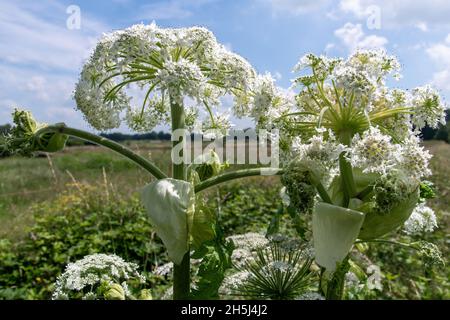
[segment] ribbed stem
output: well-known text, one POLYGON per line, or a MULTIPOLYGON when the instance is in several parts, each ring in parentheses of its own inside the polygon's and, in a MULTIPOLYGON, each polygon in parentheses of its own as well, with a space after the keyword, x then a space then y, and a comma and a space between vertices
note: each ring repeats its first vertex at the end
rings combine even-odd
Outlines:
MULTIPOLYGON (((182 262, 178 265, 174 264, 173 279, 173 298, 176 300, 181 300, 188 299, 190 294, 190 252, 188 251, 183 258, 182 262)), ((171 97, 171 111, 172 129, 172 133, 176 130, 181 129, 185 129, 185 114, 183 105, 180 98, 178 99, 171 97)), ((186 167, 183 160, 182 164, 172 164, 172 175, 174 179, 186 180, 186 167)), ((173 141, 173 148, 183 141, 173 141)), ((186 137, 183 135, 182 140, 186 137)))
MULTIPOLYGON (((340 174, 342 183, 342 187, 344 194, 344 207, 348 207, 350 199, 356 196, 356 188, 353 175, 353 170, 351 165, 349 161, 345 158, 345 154, 344 152, 340 154, 339 161, 340 174)), ((351 133, 347 131, 340 132, 340 141, 345 145, 350 147, 351 139, 351 133)))

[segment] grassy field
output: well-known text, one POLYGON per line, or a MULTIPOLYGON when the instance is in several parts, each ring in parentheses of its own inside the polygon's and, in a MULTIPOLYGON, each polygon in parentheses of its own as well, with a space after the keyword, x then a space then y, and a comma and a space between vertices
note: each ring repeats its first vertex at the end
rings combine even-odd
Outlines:
MULTIPOLYGON (((69 147, 62 152, 46 156, 45 155, 35 158, 27 158, 13 157, 0 160, 0 238, 15 238, 21 236, 25 226, 30 224, 29 208, 35 203, 53 199, 56 195, 64 191, 70 185, 74 183, 83 183, 94 184, 100 187, 105 185, 124 195, 131 194, 150 181, 152 177, 143 170, 121 156, 97 146, 69 147)), ((440 196, 431 203, 434 208, 442 212, 445 217, 445 221, 441 227, 448 228, 448 213, 450 206, 450 145, 443 142, 433 141, 425 143, 425 147, 434 155, 431 165, 434 173, 431 180, 436 184, 440 196)), ((141 154, 151 159, 166 172, 170 173, 170 142, 147 141, 145 142, 127 142, 128 146, 141 154)), ((266 187, 278 183, 278 179, 270 179, 269 183, 264 183, 266 187)))
MULTIPOLYGON (((23 232, 24 226, 29 225, 30 221, 29 209, 32 204, 52 199, 58 194, 66 190, 69 185, 76 183, 86 183, 101 186, 107 183, 109 187, 125 195, 133 193, 140 187, 152 180, 151 176, 142 169, 121 156, 103 148, 94 146, 85 146, 67 148, 62 152, 48 156, 44 155, 36 158, 29 158, 13 157, 0 160, 0 238, 4 237, 11 238, 20 237, 23 232)), ((153 141, 142 143, 133 142, 127 143, 129 147, 150 158, 166 172, 170 172, 170 146, 168 142, 153 141)))

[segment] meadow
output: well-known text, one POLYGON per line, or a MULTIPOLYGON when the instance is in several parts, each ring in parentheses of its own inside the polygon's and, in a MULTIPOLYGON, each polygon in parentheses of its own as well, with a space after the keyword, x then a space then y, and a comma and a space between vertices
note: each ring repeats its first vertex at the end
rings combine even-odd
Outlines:
MULTIPOLYGON (((115 205, 111 198, 118 196, 125 208, 137 208, 135 200, 141 187, 153 179, 146 172, 120 156, 102 148, 94 146, 67 147, 63 152, 49 155, 43 154, 35 158, 12 157, 0 159, 0 242, 7 243, 9 250, 36 236, 36 225, 43 217, 67 213, 76 215, 79 210, 83 211, 85 207, 69 206, 61 209, 56 203, 60 203, 62 198, 66 201, 75 201, 66 195, 83 198, 84 188, 92 188, 115 205)), ((235 183, 221 185, 208 191, 208 203, 221 212, 222 225, 227 235, 252 231, 264 233, 281 200, 278 193, 281 185, 278 177, 262 178, 258 177, 235 183)), ((406 250, 401 250, 388 246, 373 246, 366 252, 369 257, 374 258, 381 267, 384 274, 384 283, 386 290, 370 296, 354 296, 349 298, 422 299, 450 299, 450 288, 448 280, 450 273, 448 266, 432 272, 424 273, 419 262, 406 250)), ((433 175, 431 179, 435 185, 439 196, 430 202, 439 219, 439 229, 427 237, 439 246, 445 258, 449 256, 449 240, 450 222, 449 218, 450 198, 450 145, 443 142, 433 141, 425 141, 425 147, 434 155, 431 164, 433 175)), ((130 141, 124 143, 130 148, 151 159, 161 168, 170 174, 170 143, 163 141, 130 141)), ((52 273, 48 282, 32 279, 15 286, 20 292, 0 294, 0 298, 48 298, 54 273, 52 273)), ((149 273, 153 267, 166 259, 159 241, 150 233, 157 249, 152 247, 152 259, 145 253, 145 262, 139 261, 149 273)), ((58 259, 53 257, 48 261, 55 269, 64 266, 67 260, 77 256, 63 253, 63 257, 58 259)), ((9 265, 2 270, 4 278, 17 267, 11 260, 9 265)), ((109 247, 100 245, 92 247, 85 254, 103 248, 109 247)), ((15 255, 0 254, 4 259, 17 260, 15 255)), ((0 277, 0 292, 8 289, 0 277)), ((101 233, 101 226, 94 224, 94 233, 101 233)), ((293 230, 289 226, 290 222, 287 217, 283 222, 287 225, 286 230, 293 230)), ((124 234, 120 241, 127 241, 124 234)), ((145 239, 148 230, 142 234, 145 239)), ((143 256, 138 251, 135 256, 143 256)), ((33 260, 37 267, 40 263, 33 260)), ((130 245, 137 239, 133 238, 130 245)), ((396 238, 401 239, 400 233, 396 238)))

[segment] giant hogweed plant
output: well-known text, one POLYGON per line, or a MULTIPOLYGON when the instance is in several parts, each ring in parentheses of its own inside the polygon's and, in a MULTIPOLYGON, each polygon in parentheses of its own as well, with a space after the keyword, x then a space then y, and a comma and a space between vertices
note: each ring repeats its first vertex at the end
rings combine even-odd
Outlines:
MULTIPOLYGON (((230 125, 226 114, 218 112, 222 96, 232 96, 234 102, 231 111, 236 117, 251 116, 260 128, 279 128, 283 154, 281 174, 290 208, 300 213, 313 212, 313 233, 316 261, 321 267, 327 298, 340 298, 347 254, 355 241, 384 241, 377 239, 407 221, 417 229, 425 226, 424 207, 415 214, 422 224, 407 220, 419 203, 419 190, 424 178, 431 173, 427 167, 429 154, 420 147, 417 130, 426 124, 434 126, 443 119, 443 107, 436 92, 428 87, 416 89, 410 93, 386 88, 385 77, 398 67, 396 60, 382 52, 358 52, 345 61, 307 55, 295 69, 310 68, 313 74, 300 77, 294 82, 303 88, 295 97, 276 87, 270 74, 259 75, 246 60, 220 45, 211 32, 203 28, 164 29, 157 26, 140 24, 104 35, 83 68, 74 93, 77 107, 91 126, 98 130, 108 130, 125 125, 133 131, 147 131, 160 124, 169 124, 172 131, 193 127, 206 114, 201 125, 203 131, 225 131, 230 125)), ((128 158, 157 178, 142 189, 142 201, 157 232, 166 247, 173 264, 173 297, 177 299, 217 297, 218 283, 224 279, 214 271, 229 268, 233 245, 222 237, 216 214, 206 207, 200 191, 232 179, 263 174, 262 168, 222 172, 224 167, 213 153, 203 156, 204 164, 173 163, 171 178, 150 161, 124 146, 94 134, 59 124, 50 125, 37 123, 28 111, 15 110, 14 115, 15 126, 4 147, 14 153, 30 155, 37 151, 54 152, 63 149, 68 136, 74 136, 108 148, 128 158), (199 269, 200 283, 191 291, 190 262, 191 256, 205 261, 199 269)), ((173 151, 183 138, 173 142, 173 151)), ((434 247, 428 245, 428 252, 435 252, 434 247)))
MULTIPOLYGON (((348 269, 348 254, 355 242, 390 242, 380 238, 404 225, 408 234, 432 230, 437 226, 433 211, 425 205, 426 198, 434 196, 426 179, 431 173, 428 164, 431 155, 420 145, 419 130, 426 125, 435 128, 440 123, 444 123, 444 107, 437 92, 429 86, 422 87, 409 91, 389 88, 386 84, 388 76, 399 77, 399 64, 395 57, 387 55, 384 51, 369 51, 359 50, 345 60, 335 59, 309 54, 302 58, 293 71, 303 72, 294 82, 294 88, 300 87, 300 92, 296 96, 296 105, 294 109, 273 120, 271 125, 278 126, 281 130, 284 170, 281 180, 285 187, 285 195, 290 205, 300 214, 312 213, 312 231, 316 261, 321 267, 325 285, 320 288, 328 298, 340 298, 343 290, 344 270, 348 269)), ((442 261, 432 244, 414 243, 407 246, 423 254, 425 247, 432 248, 430 255, 438 262, 442 261)))

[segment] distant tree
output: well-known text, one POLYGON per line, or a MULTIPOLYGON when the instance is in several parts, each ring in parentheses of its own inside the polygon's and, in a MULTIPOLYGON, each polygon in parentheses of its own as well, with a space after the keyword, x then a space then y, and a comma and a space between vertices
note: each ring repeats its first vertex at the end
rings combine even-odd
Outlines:
POLYGON ((0 125, 0 136, 3 136, 9 133, 11 129, 11 125, 9 124, 3 124, 5 125, 0 125))

